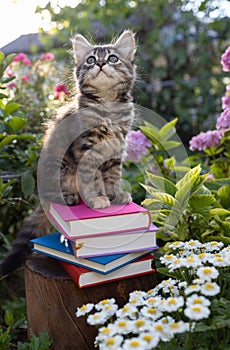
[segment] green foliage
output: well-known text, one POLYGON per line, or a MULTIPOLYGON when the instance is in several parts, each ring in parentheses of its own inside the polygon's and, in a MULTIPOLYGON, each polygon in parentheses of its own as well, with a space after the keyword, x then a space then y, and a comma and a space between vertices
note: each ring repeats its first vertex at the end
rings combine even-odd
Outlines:
POLYGON ((8 328, 5 332, 1 327, 0 330, 0 346, 1 350, 8 350, 10 345, 11 338, 10 334, 10 330, 8 328))
POLYGON ((213 240, 222 241, 226 244, 230 244, 230 214, 229 207, 225 209, 221 204, 228 204, 229 196, 229 186, 223 185, 213 194, 206 186, 206 182, 207 174, 201 175, 201 166, 199 165, 190 170, 175 184, 171 181, 159 176, 147 173, 149 185, 142 185, 150 195, 151 198, 145 199, 142 203, 150 210, 153 221, 158 223, 161 228, 157 237, 164 241, 197 239, 203 242, 213 240))
POLYGON ((47 333, 43 331, 38 337, 37 337, 33 335, 30 341, 26 343, 18 342, 17 345, 17 349, 20 350, 48 350, 52 342, 51 341, 47 333))

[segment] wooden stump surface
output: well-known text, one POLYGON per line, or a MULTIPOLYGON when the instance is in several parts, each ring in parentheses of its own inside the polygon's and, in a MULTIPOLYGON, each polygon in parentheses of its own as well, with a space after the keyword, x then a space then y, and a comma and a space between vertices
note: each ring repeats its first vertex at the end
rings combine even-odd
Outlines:
POLYGON ((43 331, 47 331, 52 341, 52 345, 49 349, 58 350, 90 350, 95 349, 94 344, 94 339, 97 333, 95 327, 87 325, 85 317, 76 318, 75 313, 77 308, 88 302, 96 303, 101 300, 114 297, 119 306, 124 305, 128 299, 129 293, 135 290, 142 290, 146 291, 154 287, 157 283, 157 277, 155 273, 126 279, 118 281, 81 289, 77 286, 67 274, 59 263, 55 260, 45 256, 35 254, 27 262, 25 268, 25 284, 27 308, 28 332, 29 337, 33 334, 38 335, 43 331))

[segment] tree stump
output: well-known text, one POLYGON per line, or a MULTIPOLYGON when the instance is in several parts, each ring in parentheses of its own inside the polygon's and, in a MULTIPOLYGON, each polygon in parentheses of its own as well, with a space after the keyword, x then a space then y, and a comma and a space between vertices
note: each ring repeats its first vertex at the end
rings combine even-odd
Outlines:
POLYGON ((58 350, 90 350, 95 349, 94 344, 94 340, 97 333, 96 328, 87 324, 84 317, 76 318, 75 313, 77 308, 88 302, 96 303, 101 300, 114 297, 117 303, 121 306, 127 302, 129 293, 135 290, 148 290, 153 288, 157 283, 157 277, 155 273, 126 279, 96 286, 80 289, 72 280, 57 261, 48 257, 34 254, 27 262, 25 268, 25 283, 27 307, 28 333, 29 338, 33 334, 37 336, 43 331, 47 332, 52 341, 52 345, 49 349, 58 350))

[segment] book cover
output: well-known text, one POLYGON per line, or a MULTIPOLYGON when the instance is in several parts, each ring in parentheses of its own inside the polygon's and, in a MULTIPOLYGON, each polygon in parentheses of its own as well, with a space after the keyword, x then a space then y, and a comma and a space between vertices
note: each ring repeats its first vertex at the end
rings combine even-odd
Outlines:
POLYGON ((114 234, 114 233, 101 236, 88 237, 80 238, 72 240, 73 249, 76 257, 81 258, 114 254, 121 253, 127 253, 136 251, 156 249, 157 248, 156 239, 156 233, 158 229, 153 223, 148 230, 144 231, 121 233, 114 234))
POLYGON ((110 207, 102 209, 93 209, 88 207, 82 202, 74 206, 67 206, 52 202, 50 202, 50 207, 48 214, 53 223, 67 238, 72 239, 106 234, 109 233, 127 232, 145 230, 149 228, 151 224, 151 217, 149 211, 133 202, 123 205, 111 205, 110 207))
POLYGON ((64 261, 59 261, 65 270, 73 280, 77 284, 79 288, 83 288, 87 287, 94 286, 119 280, 139 276, 155 272, 155 270, 152 266, 154 257, 152 254, 149 254, 144 257, 137 260, 106 275, 95 272, 88 269, 82 268, 64 261))
POLYGON ((90 269, 103 274, 107 274, 135 260, 148 254, 154 250, 139 251, 137 252, 115 254, 97 257, 83 258, 76 258, 74 255, 72 245, 70 241, 62 243, 61 240, 61 233, 54 233, 31 240, 33 244, 32 251, 39 253, 52 257, 59 260, 63 260, 70 263, 86 268, 90 269))

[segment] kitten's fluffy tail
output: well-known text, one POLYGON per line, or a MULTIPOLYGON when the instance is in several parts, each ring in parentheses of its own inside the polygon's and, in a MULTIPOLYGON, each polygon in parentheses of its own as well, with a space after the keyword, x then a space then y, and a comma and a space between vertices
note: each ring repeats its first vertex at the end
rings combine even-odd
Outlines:
POLYGON ((32 243, 31 245, 30 240, 36 237, 44 235, 48 233, 51 225, 45 214, 41 205, 39 205, 35 211, 27 218, 25 220, 20 231, 17 236, 13 242, 11 249, 3 261, 0 265, 0 275, 3 276, 8 274, 23 265, 31 251, 32 243))

